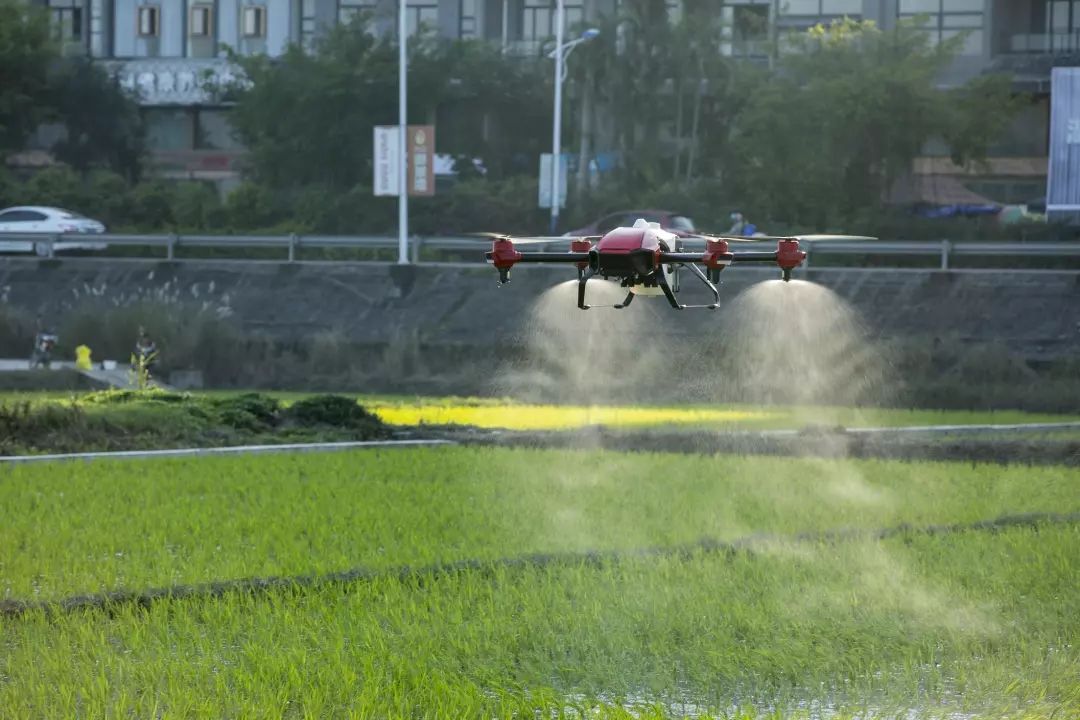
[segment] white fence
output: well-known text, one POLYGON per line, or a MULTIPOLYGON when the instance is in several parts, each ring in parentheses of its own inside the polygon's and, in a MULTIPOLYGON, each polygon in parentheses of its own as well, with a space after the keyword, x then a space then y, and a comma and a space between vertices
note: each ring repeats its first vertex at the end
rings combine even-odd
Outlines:
MULTIPOLYGON (((224 249, 277 249, 281 251, 280 261, 299 262, 301 249, 354 249, 393 252, 396 259, 397 238, 389 236, 243 235, 231 236, 162 234, 156 235, 57 235, 0 233, 0 252, 17 247, 6 243, 15 243, 22 248, 30 248, 41 258, 54 258, 57 251, 83 244, 98 246, 159 249, 161 258, 181 262, 188 260, 204 262, 215 258, 179 256, 176 252, 180 248, 224 249)), ((1026 257, 1055 258, 1080 258, 1080 242, 1021 242, 881 241, 822 241, 803 241, 802 246, 808 253, 806 266, 828 267, 825 263, 815 264, 814 259, 824 254, 831 256, 872 256, 879 259, 874 266, 888 269, 879 260, 890 257, 919 256, 934 259, 934 265, 944 270, 953 269, 955 258, 965 258, 965 267, 979 267, 978 258, 1026 257)), ((410 241, 410 258, 415 264, 438 264, 447 262, 447 253, 462 255, 455 263, 468 262, 483 263, 483 253, 491 247, 487 242, 470 237, 412 237, 410 241)), ((768 251, 775 248, 775 242, 739 244, 734 250, 768 251)), ((556 251, 569 245, 568 237, 566 242, 556 241, 529 249, 556 251)), ((694 250, 702 241, 686 240, 687 249, 694 250)), ((90 258, 111 259, 110 255, 92 254, 90 258)))

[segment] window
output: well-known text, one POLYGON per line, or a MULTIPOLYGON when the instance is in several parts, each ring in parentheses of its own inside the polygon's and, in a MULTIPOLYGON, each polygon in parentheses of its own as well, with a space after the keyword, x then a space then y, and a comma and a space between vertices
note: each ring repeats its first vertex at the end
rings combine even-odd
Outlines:
POLYGON ((143 37, 156 37, 159 33, 159 14, 160 8, 155 5, 143 5, 138 8, 137 23, 138 21, 138 34, 143 37))
MULTIPOLYGON (((556 12, 555 3, 551 0, 524 0, 524 5, 522 13, 522 39, 535 41, 555 37, 557 29, 555 24, 556 12)), ((584 4, 582 0, 567 0, 564 4, 564 34, 573 33, 576 26, 584 22, 584 4)))
POLYGON ((477 0, 460 0, 460 16, 459 37, 462 39, 478 38, 476 16, 476 10, 477 0))
POLYGON ((62 43, 82 40, 82 9, 80 0, 53 0, 50 4, 50 25, 53 39, 62 43))
POLYGON ((341 0, 339 8, 339 21, 344 24, 352 22, 356 17, 362 13, 366 14, 367 18, 367 25, 366 29, 370 32, 374 29, 373 23, 376 7, 376 0, 341 0))
POLYGON ((194 147, 197 149, 227 151, 239 151, 245 148, 238 138, 229 120, 228 110, 203 108, 196 111, 195 124, 195 142, 194 147))
POLYGON ((407 31, 410 37, 420 32, 430 32, 437 31, 439 26, 438 9, 438 3, 434 0, 407 0, 407 31))
POLYGON ((213 6, 206 4, 196 4, 191 7, 190 14, 190 35, 194 37, 209 37, 212 33, 212 20, 213 6))
POLYGON ((0 214, 0 223, 35 222, 39 222, 48 219, 46 215, 35 211, 17 210, 13 210, 0 214))
POLYGON ((921 27, 929 33, 932 42, 936 44, 960 36, 965 37, 959 53, 963 55, 981 55, 983 51, 984 31, 984 23, 983 0, 900 0, 898 9, 900 18, 909 22, 922 22, 921 27))
POLYGON ((848 16, 857 17, 862 15, 862 0, 781 0, 778 10, 780 15, 791 16, 810 16, 818 18, 831 16, 835 17, 848 16))
POLYGON ((143 109, 142 113, 146 132, 146 147, 152 151, 186 151, 194 148, 195 134, 194 112, 183 108, 149 107, 143 109))
POLYGON ((751 5, 749 6, 738 6, 734 7, 733 24, 734 36, 736 40, 753 40, 766 38, 768 34, 768 7, 763 5, 751 5))
POLYGON ((249 5, 243 7, 242 16, 242 31, 245 38, 258 38, 265 37, 266 33, 266 7, 259 5, 249 5))

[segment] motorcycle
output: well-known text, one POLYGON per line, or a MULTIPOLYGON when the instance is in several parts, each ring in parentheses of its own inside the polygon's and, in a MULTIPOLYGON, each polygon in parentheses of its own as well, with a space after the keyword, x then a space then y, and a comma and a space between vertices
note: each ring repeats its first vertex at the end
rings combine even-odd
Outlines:
POLYGON ((41 332, 35 338, 34 349, 30 359, 30 369, 40 368, 49 369, 51 364, 52 352, 58 340, 57 335, 47 332, 41 332))

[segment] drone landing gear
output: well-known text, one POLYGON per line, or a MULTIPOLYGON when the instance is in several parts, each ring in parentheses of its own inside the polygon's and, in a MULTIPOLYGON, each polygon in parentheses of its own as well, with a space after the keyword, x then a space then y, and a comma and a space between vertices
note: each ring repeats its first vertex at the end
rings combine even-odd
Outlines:
MULTIPOLYGON (((656 284, 661 290, 671 306, 675 309, 700 308, 717 309, 719 305, 720 295, 716 286, 695 264, 687 264, 686 267, 709 289, 713 296, 714 302, 710 304, 692 305, 680 304, 672 288, 663 272, 655 273, 656 284)), ((579 270, 578 291, 578 308, 585 310, 594 307, 612 307, 616 309, 623 309, 631 304, 635 296, 632 284, 626 297, 621 303, 608 306, 594 306, 586 304, 585 299, 587 282, 598 274, 595 270, 589 268, 585 270, 579 270)), ((634 281, 624 281, 624 286, 634 281)))
POLYGON ((719 304, 720 295, 718 290, 714 283, 693 263, 689 263, 684 266, 688 267, 691 271, 710 291, 714 298, 714 302, 710 304, 694 305, 688 305, 680 304, 662 272, 657 272, 657 283, 663 292, 669 303, 675 309, 702 308, 713 309, 717 309, 719 304))
POLYGON ((590 306, 585 303, 586 284, 590 278, 595 277, 596 273, 591 267, 585 270, 579 269, 578 294, 578 308, 585 310, 590 309, 590 306))

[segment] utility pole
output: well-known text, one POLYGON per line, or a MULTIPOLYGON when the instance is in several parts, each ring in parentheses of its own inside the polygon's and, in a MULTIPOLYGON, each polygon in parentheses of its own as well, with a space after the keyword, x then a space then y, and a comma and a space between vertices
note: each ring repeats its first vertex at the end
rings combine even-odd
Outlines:
MULTIPOLYGON (((593 63, 588 63, 585 68, 585 74, 584 83, 581 89, 582 100, 578 166, 575 182, 575 196, 579 204, 587 193, 589 180, 589 163, 593 153, 593 126, 595 69, 593 63)), ((592 27, 597 17, 597 3, 588 1, 585 5, 585 20, 588 27, 592 27)))
POLYGON ((408 181, 407 172, 408 166, 407 147, 407 0, 398 0, 399 4, 398 26, 399 44, 399 121, 398 144, 399 168, 399 253, 398 264, 408 264, 408 181))
POLYGON ((559 200, 561 145, 562 78, 563 74, 564 55, 563 51, 564 29, 564 0, 557 0, 555 21, 556 25, 556 44, 554 78, 554 102, 551 177, 551 201, 550 232, 554 234, 558 225, 559 213, 559 200))

